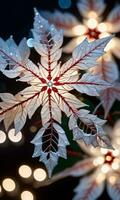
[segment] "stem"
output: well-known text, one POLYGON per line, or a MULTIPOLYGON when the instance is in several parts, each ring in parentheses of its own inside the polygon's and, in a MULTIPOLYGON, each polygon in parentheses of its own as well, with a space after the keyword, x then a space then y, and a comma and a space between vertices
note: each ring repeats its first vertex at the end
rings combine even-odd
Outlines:
POLYGON ((95 108, 93 112, 94 115, 102 104, 102 102, 100 102, 95 108))

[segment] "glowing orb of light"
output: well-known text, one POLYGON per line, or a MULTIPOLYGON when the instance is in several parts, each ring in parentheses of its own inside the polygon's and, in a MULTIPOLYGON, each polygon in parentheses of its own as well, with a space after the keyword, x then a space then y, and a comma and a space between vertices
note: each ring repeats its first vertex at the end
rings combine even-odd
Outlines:
POLYGON ((12 142, 16 143, 21 141, 22 137, 22 133, 20 132, 19 131, 16 135, 15 133, 15 129, 11 129, 8 133, 8 137, 12 142))
POLYGON ((31 168, 29 166, 25 165, 22 165, 20 166, 18 171, 20 176, 24 178, 29 178, 31 176, 32 172, 31 168))
POLYGON ((4 143, 6 140, 6 134, 2 131, 0 129, 0 144, 4 143))
POLYGON ((14 180, 10 178, 7 178, 3 180, 2 185, 4 189, 8 192, 10 192, 14 191, 16 186, 14 180))
POLYGON ((29 191, 23 191, 21 194, 21 200, 34 200, 34 198, 33 194, 29 191))
POLYGON ((33 175, 35 180, 39 181, 40 182, 44 181, 46 179, 47 175, 45 170, 41 168, 37 168, 39 169, 35 169, 33 175))

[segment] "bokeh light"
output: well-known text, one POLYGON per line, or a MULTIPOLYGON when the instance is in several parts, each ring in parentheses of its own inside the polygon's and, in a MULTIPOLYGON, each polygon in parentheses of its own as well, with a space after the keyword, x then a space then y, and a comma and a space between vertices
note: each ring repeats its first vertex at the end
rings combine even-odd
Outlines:
POLYGON ((37 168, 36 170, 35 168, 33 175, 35 180, 40 182, 45 180, 47 176, 46 171, 45 170, 41 168, 37 168))
POLYGON ((2 131, 0 129, 0 144, 4 143, 6 140, 6 134, 2 131))
POLYGON ((19 131, 16 135, 15 133, 15 129, 11 129, 8 133, 8 137, 12 142, 16 143, 21 141, 22 137, 22 133, 20 132, 19 131))
POLYGON ((66 9, 70 7, 72 3, 71 4, 71 0, 59 0, 58 2, 59 6, 63 9, 66 9))
POLYGON ((14 191, 16 186, 14 180, 10 178, 7 178, 3 180, 2 185, 4 189, 8 192, 10 192, 14 191))
POLYGON ((28 178, 32 175, 32 171, 30 167, 27 165, 22 165, 20 166, 18 171, 20 176, 24 178, 28 178))
POLYGON ((87 22, 87 26, 91 29, 93 29, 97 27, 98 23, 96 19, 92 18, 90 18, 87 22))
POLYGON ((2 192, 2 188, 0 184, 0 194, 2 192))
POLYGON ((29 38, 27 41, 27 43, 28 47, 32 48, 33 46, 33 38, 29 38))
POLYGON ((29 191, 23 191, 21 194, 21 200, 34 200, 34 198, 33 194, 29 191))

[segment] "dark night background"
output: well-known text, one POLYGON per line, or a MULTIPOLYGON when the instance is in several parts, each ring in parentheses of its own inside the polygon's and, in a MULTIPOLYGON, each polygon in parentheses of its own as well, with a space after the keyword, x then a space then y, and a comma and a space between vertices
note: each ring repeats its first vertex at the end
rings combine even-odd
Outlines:
MULTIPOLYGON (((32 191, 36 198, 36 200, 55 200, 53 199, 71 200, 73 196, 73 189, 77 184, 79 182, 79 178, 75 178, 69 177, 65 179, 53 184, 53 185, 35 189, 33 181, 28 182, 24 182, 19 176, 17 170, 18 172, 18 167, 22 164, 27 164, 34 169, 43 165, 39 163, 39 159, 32 159, 33 149, 33 145, 29 143, 35 134, 30 132, 29 128, 32 122, 28 122, 25 127, 23 131, 24 137, 24 143, 20 145, 16 145, 8 141, 4 144, 0 146, 0 186, 2 181, 5 177, 9 177, 14 178, 19 185, 20 186, 20 190, 17 195, 11 196, 4 192, 3 196, 0 199, 3 200, 16 200, 20 199, 20 192, 24 190, 28 190, 32 191)), ((56 8, 65 11, 59 7, 57 0, 19 0, 21 1, 13 0, 0 0, 0 35, 3 39, 7 39, 12 34, 17 44, 24 37, 29 37, 32 26, 34 13, 33 12, 33 7, 43 10, 49 10, 53 11, 56 8)), ((1 75, 0 84, 0 91, 5 92, 6 90, 10 92, 11 91, 15 92, 21 88, 13 88, 14 81, 8 80, 1 75)), ((58 171, 68 165, 69 167, 74 162, 80 158, 75 158, 69 154, 68 160, 60 161, 59 165, 57 168, 58 171)), ((73 0, 70 8, 65 10, 73 13, 78 16, 79 16, 77 9, 75 5, 78 0, 73 0)), ((107 0, 107 9, 105 15, 110 11, 115 3, 120 1, 111 0, 107 0)), ((109 198, 105 192, 99 199, 109 200, 109 198)), ((74 150, 77 148, 76 145, 74 150)), ((74 142, 73 147, 74 149, 74 142)), ((2 125, 1 126, 3 129, 2 125)))

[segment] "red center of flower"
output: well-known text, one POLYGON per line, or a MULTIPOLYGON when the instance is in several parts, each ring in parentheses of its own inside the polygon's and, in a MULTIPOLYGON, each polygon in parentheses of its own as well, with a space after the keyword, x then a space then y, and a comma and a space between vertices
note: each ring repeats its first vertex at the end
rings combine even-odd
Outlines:
POLYGON ((89 38, 90 39, 99 39, 99 35, 102 33, 95 28, 93 29, 88 28, 88 32, 87 30, 86 34, 89 38))
POLYGON ((110 165, 112 164, 115 158, 116 157, 112 154, 113 153, 109 151, 109 153, 108 151, 105 155, 105 159, 104 163, 106 163, 110 165))

